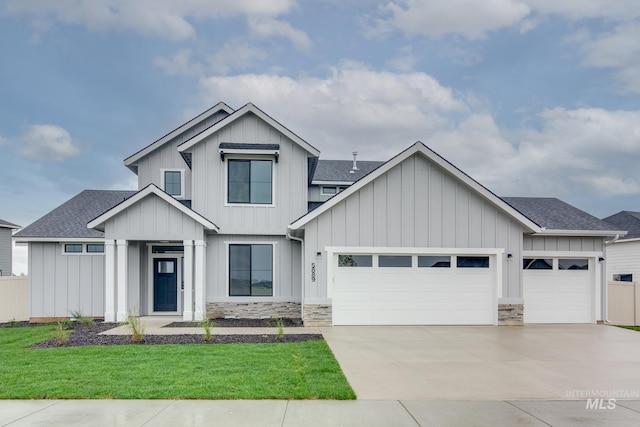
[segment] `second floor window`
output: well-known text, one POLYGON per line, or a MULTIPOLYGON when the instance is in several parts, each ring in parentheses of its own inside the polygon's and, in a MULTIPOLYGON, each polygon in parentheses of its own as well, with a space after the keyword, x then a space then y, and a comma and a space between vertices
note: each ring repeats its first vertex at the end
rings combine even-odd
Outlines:
POLYGON ((272 194, 272 160, 241 160, 229 159, 228 164, 228 203, 251 204, 272 204, 273 199, 272 194))
POLYGON ((164 191, 170 195, 177 197, 183 197, 182 171, 176 170, 164 170, 163 173, 163 183, 164 191))

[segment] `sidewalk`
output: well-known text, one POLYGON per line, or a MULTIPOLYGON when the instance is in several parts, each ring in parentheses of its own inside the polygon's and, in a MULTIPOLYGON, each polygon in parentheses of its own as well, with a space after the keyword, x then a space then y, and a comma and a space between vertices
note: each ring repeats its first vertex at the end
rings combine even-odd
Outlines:
POLYGON ((586 401, 496 401, 492 402, 472 401, 376 401, 372 400, 350 401, 277 401, 269 400, 253 401, 231 400, 227 401, 161 400, 23 400, 19 401, 0 401, 0 426, 90 426, 94 427, 107 426, 217 426, 365 426, 369 427, 410 426, 485 426, 489 427, 510 426, 598 426, 635 427, 640 425, 640 401, 618 401, 613 409, 595 409, 586 409, 586 401))

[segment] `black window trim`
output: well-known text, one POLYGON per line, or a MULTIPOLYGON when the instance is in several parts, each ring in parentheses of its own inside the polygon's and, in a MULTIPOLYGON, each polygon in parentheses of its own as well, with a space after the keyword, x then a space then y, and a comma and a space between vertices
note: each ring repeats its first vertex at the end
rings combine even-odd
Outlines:
POLYGON ((251 156, 227 156, 224 161, 225 165, 225 191, 224 200, 225 206, 245 206, 268 207, 275 207, 275 198, 276 190, 275 175, 277 161, 271 156, 253 155, 251 156), (229 202, 229 164, 233 161, 244 161, 248 162, 255 161, 271 161, 271 202, 269 203, 236 202, 229 202))
MULTIPOLYGON (((227 293, 228 297, 235 298, 274 298, 276 293, 276 282, 275 278, 276 274, 276 266, 275 262, 276 252, 276 242, 267 241, 265 242, 227 242, 227 260, 226 264, 227 274, 227 293), (260 245, 265 246, 271 246, 272 250, 271 255, 271 281, 272 285, 271 290, 271 295, 233 295, 231 291, 231 246, 258 246, 260 245)), ((249 271, 251 276, 251 255, 248 263, 250 264, 249 271)), ((249 290, 251 291, 251 277, 249 290)))

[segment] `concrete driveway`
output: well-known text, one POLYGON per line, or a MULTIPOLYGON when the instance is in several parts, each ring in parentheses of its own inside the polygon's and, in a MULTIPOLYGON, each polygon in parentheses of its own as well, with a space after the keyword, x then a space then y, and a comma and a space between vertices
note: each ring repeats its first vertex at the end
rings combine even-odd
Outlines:
POLYGON ((410 327, 343 327, 320 328, 359 399, 454 400, 583 400, 594 398, 640 399, 640 333, 606 325, 529 325, 521 327, 430 327, 426 326, 410 327))

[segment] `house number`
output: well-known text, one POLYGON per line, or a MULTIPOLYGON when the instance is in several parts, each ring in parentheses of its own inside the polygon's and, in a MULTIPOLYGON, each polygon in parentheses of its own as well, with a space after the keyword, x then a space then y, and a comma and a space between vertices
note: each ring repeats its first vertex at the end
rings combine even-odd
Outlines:
POLYGON ((316 281, 316 267, 315 263, 312 263, 311 266, 311 281, 314 282, 316 281))

